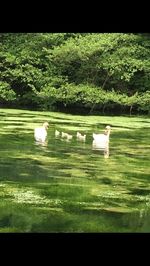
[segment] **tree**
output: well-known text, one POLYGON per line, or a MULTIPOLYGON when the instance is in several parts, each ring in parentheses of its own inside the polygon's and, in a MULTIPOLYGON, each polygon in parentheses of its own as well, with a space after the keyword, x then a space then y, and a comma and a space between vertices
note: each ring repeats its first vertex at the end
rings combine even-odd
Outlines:
POLYGON ((45 109, 51 109, 57 107, 59 103, 67 107, 71 104, 75 106, 79 105, 90 109, 92 113, 95 108, 103 111, 108 110, 110 111, 116 108, 130 108, 130 115, 133 109, 146 112, 150 109, 147 106, 146 97, 149 97, 150 79, 150 34, 100 33, 14 33, 4 33, 0 35, 0 67, 1 89, 1 101, 15 102, 17 106, 26 106, 45 109), (142 104, 140 99, 144 99, 142 104))

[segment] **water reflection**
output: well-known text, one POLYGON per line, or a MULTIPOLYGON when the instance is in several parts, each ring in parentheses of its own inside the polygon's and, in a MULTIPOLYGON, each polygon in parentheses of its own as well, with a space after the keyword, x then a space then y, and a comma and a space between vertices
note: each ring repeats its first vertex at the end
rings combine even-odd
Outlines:
POLYGON ((94 140, 93 139, 92 148, 94 150, 98 150, 103 152, 104 156, 104 158, 109 158, 109 144, 105 146, 102 146, 102 144, 94 140))
POLYGON ((123 225, 128 228, 132 228, 133 232, 149 232, 150 230, 150 214, 149 209, 145 209, 147 208, 137 211, 128 213, 123 215, 122 220, 123 225))
POLYGON ((43 142, 41 141, 35 141, 35 145, 42 147, 47 147, 48 143, 48 141, 43 142))
POLYGON ((71 140, 67 138, 65 138, 63 139, 62 137, 61 141, 66 142, 71 142, 71 140))

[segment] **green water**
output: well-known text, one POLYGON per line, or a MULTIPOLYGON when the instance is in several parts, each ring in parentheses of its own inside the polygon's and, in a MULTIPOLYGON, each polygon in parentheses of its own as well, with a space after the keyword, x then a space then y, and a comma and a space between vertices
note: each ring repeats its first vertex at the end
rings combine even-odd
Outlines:
POLYGON ((132 117, 76 116, 51 112, 38 112, 22 110, 16 110, 0 109, 0 232, 150 232, 150 168, 149 164, 150 146, 150 135, 149 131, 150 127, 150 119, 145 117, 132 117), (112 129, 110 136, 109 154, 109 158, 105 158, 103 151, 92 149, 92 132, 101 133, 106 125, 111 125, 112 129), (40 145, 35 142, 33 136, 33 131, 36 126, 40 126, 45 121, 51 123, 48 132, 47 145, 40 145), (72 134, 74 139, 66 141, 61 138, 55 138, 55 129, 72 134), (76 138, 77 131, 87 135, 85 142, 79 141, 76 138))

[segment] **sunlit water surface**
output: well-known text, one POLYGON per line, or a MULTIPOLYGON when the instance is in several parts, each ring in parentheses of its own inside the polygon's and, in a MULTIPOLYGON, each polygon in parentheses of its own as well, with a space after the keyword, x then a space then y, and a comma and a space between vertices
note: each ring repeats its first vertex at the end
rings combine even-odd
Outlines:
MULTIPOLYGON (((92 133, 97 129, 93 123, 88 123, 88 118, 82 120, 75 119, 73 124, 73 117, 69 116, 70 120, 59 117, 51 116, 43 112, 40 117, 34 112, 20 111, 8 112, 1 109, 0 136, 0 230, 2 232, 150 232, 150 202, 149 147, 149 123, 143 119, 144 126, 140 120, 139 122, 140 126, 135 128, 131 121, 131 126, 127 128, 123 125, 116 125, 112 117, 107 122, 111 123, 112 129, 110 137, 109 150, 103 150, 93 147, 92 142, 92 133), (43 144, 35 142, 33 135, 34 127, 41 125, 43 121, 50 121, 50 126, 48 132, 47 142, 43 144), (72 140, 68 141, 60 136, 55 137, 55 129, 74 135, 72 140), (76 138, 77 130, 86 134, 86 141, 81 141, 76 138)), ((105 123, 99 124, 99 130, 103 130, 105 123)))

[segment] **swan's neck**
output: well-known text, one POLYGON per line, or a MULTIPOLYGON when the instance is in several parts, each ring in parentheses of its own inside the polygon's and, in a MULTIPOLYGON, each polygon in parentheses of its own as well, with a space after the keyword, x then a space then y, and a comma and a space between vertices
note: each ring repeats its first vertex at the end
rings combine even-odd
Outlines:
POLYGON ((109 138, 110 134, 110 130, 106 130, 104 134, 109 138))
POLYGON ((44 125, 43 127, 47 132, 47 126, 44 125))

